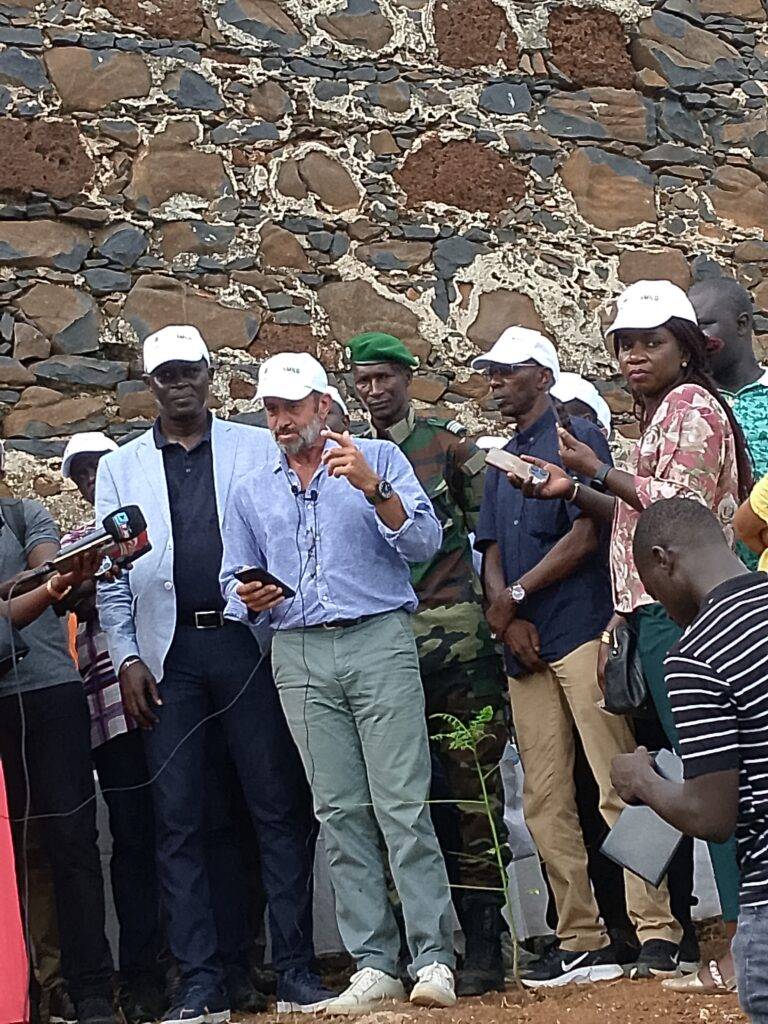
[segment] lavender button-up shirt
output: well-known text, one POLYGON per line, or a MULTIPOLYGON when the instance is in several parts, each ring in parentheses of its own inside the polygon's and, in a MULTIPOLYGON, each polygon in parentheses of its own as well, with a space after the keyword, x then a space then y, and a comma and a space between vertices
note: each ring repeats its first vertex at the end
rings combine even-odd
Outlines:
POLYGON ((414 612, 418 602, 410 581, 409 564, 429 560, 441 546, 442 528, 408 461, 395 443, 355 438, 356 445, 379 476, 389 481, 402 503, 407 519, 397 531, 388 528, 362 493, 343 478, 331 478, 321 463, 305 491, 282 453, 278 451, 273 461, 245 477, 236 487, 223 524, 224 553, 221 578, 227 617, 248 621, 248 611, 236 594, 235 570, 247 566, 260 565, 297 592, 295 597, 285 600, 268 614, 271 629, 294 629, 401 609, 414 612))

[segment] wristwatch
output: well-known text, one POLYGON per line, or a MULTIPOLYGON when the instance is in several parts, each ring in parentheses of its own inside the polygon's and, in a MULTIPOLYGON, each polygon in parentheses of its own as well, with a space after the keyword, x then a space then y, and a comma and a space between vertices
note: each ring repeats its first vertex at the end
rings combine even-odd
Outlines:
POLYGON ((613 467, 609 464, 603 462, 591 481, 591 487, 601 493, 606 492, 606 480, 607 476, 613 467))
POLYGON ((507 590, 514 602, 519 605, 525 601, 527 595, 525 590, 518 582, 512 586, 507 588, 507 590))
POLYGON ((394 490, 390 482, 382 478, 378 483, 375 491, 372 496, 365 496, 371 504, 376 505, 389 499, 393 496, 394 490))

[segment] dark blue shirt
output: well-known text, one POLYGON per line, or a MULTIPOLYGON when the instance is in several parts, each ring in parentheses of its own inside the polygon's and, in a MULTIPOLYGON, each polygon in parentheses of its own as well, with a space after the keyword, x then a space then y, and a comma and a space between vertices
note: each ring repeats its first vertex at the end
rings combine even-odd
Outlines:
MULTIPOLYGON (((475 545, 482 552, 492 541, 499 544, 506 585, 511 586, 541 561, 555 544, 568 533, 581 511, 570 502, 527 498, 499 470, 488 467, 475 545)), ((608 559, 608 532, 606 528, 600 549, 587 558, 570 577, 534 593, 521 606, 517 616, 533 623, 539 633, 542 659, 549 663, 557 661, 600 634, 613 614, 608 559)), ((558 451, 557 420, 553 409, 549 409, 537 422, 515 436, 504 449, 518 455, 530 455, 562 467, 558 451)), ((577 439, 589 445, 603 462, 612 462, 608 443, 599 429, 587 420, 573 416, 570 430, 577 439)), ((505 667, 509 676, 523 675, 526 671, 509 648, 505 646, 505 667)))
POLYGON ((210 610, 223 611, 224 603, 219 584, 223 550, 216 500, 210 422, 210 416, 208 430, 195 447, 188 451, 180 444, 168 441, 160 430, 159 420, 154 423, 153 433, 155 446, 162 451, 169 502, 174 549, 174 582, 178 615, 210 610))

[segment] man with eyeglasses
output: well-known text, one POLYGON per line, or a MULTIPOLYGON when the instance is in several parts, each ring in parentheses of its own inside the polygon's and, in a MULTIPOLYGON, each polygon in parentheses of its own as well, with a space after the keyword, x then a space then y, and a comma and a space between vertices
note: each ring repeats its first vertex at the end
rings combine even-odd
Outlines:
MULTIPOLYGON (((159 406, 159 417, 149 431, 99 460, 96 484, 97 520, 121 505, 137 503, 146 517, 152 550, 114 584, 98 585, 98 610, 127 711, 142 727, 156 815, 157 869, 165 908, 170 949, 180 966, 183 982, 177 1001, 163 1019, 167 1024, 223 1024, 248 984, 247 945, 240 964, 221 964, 222 920, 216 918, 206 864, 204 838, 205 720, 214 713, 220 722, 258 838, 262 877, 270 915, 273 964, 278 974, 278 1009, 312 1012, 332 996, 312 972, 312 869, 316 830, 307 783, 277 695, 268 660, 262 660, 258 642, 249 626, 225 619, 219 580, 223 552, 222 527, 238 479, 273 459, 276 451, 268 431, 212 418, 207 406, 211 376, 210 357, 201 334, 192 326, 168 326, 144 340, 145 379, 159 406)), ((234 921, 245 894, 234 893, 227 910, 234 921)))
MULTIPOLYGON (((601 635, 612 613, 606 534, 571 502, 528 498, 498 469, 488 467, 475 546, 484 553, 483 574, 490 628, 505 643, 505 660, 515 730, 525 773, 524 806, 526 821, 546 867, 558 914, 558 943, 522 979, 529 988, 620 978, 623 968, 600 916, 588 875, 587 854, 577 812, 574 782, 574 725, 600 791, 600 809, 609 826, 615 822, 623 806, 609 780, 612 758, 635 748, 627 721, 601 711, 596 659, 601 635)), ((473 360, 472 368, 486 373, 503 419, 516 422, 517 433, 504 449, 518 456, 532 456, 559 465, 558 424, 551 389, 560 376, 559 362, 553 344, 540 333, 520 327, 507 328, 488 353, 473 360)), ((679 930, 671 914, 665 886, 657 890, 625 872, 627 909, 640 941, 679 938, 679 930)), ((607 441, 600 429, 585 419, 572 417, 569 430, 596 451, 602 463, 612 463, 607 441)))

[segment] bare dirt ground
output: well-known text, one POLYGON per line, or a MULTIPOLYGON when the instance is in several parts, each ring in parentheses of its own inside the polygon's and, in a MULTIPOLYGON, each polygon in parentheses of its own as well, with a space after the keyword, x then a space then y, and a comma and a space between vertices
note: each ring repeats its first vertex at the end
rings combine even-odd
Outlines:
MULTIPOLYGON (((747 1024, 747 1018, 741 1012, 735 995, 700 997, 666 992, 658 981, 619 981, 593 985, 576 985, 534 993, 509 986, 507 992, 479 998, 462 998, 451 1010, 426 1010, 403 1004, 354 1018, 324 1018, 338 1024, 343 1020, 351 1020, 358 1024, 650 1024, 657 1021, 666 1024, 747 1024)), ((707 960, 722 952, 724 941, 720 924, 709 923, 701 928, 702 958, 707 960)), ((306 1024, 308 1018, 299 1016, 284 1017, 268 1012, 254 1016, 236 1015, 233 1020, 248 1024, 266 1024, 279 1019, 282 1024, 306 1024)), ((344 979, 335 973, 328 980, 341 987, 344 979)))

